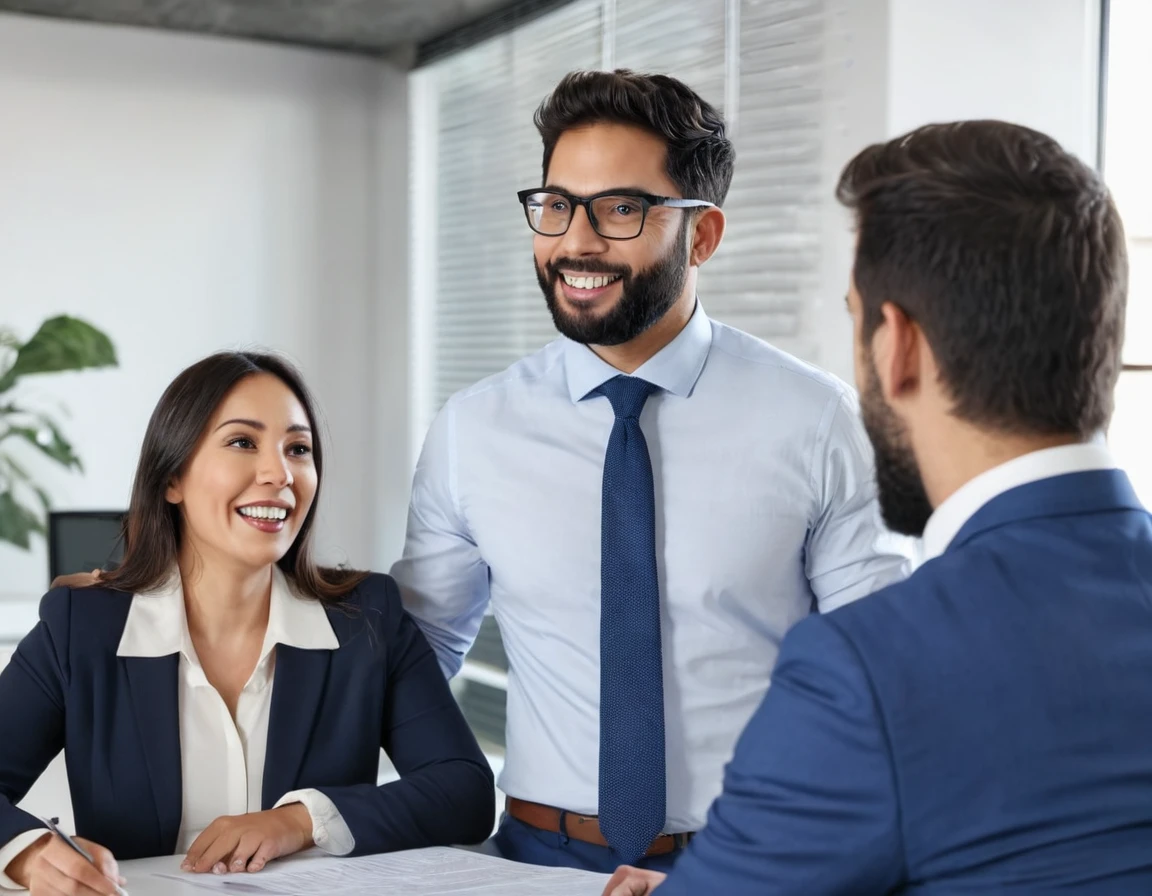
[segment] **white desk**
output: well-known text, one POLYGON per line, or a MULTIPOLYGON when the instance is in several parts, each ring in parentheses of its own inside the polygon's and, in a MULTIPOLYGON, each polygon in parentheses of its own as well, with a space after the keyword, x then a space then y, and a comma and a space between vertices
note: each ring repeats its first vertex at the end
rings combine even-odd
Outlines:
POLYGON ((165 873, 180 874, 180 863, 183 856, 168 856, 122 862, 120 866, 121 873, 129 882, 124 886, 130 896, 207 896, 207 891, 201 888, 173 880, 151 877, 155 873, 165 873))
POLYGON ((154 858, 121 863, 121 873, 127 880, 125 887, 130 896, 209 896, 213 893, 312 896, 327 896, 334 893, 354 893, 366 896, 445 896, 462 892, 476 896, 601 896, 609 876, 563 868, 549 868, 515 863, 474 850, 443 847, 348 859, 326 857, 316 849, 270 863, 264 871, 220 876, 179 872, 180 857, 154 858), (159 873, 177 875, 179 879, 153 876, 159 873))

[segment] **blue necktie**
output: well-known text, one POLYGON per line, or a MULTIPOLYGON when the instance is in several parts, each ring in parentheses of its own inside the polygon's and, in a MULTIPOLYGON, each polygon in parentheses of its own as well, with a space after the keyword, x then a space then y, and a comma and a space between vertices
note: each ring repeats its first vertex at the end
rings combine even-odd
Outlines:
POLYGON ((646 441, 637 420, 647 399, 659 387, 639 378, 618 375, 595 390, 610 400, 616 417, 606 449, 602 493, 599 822, 602 833, 622 863, 633 863, 643 856, 664 825, 666 813, 665 743, 659 594, 655 545, 655 508, 653 474, 646 441))

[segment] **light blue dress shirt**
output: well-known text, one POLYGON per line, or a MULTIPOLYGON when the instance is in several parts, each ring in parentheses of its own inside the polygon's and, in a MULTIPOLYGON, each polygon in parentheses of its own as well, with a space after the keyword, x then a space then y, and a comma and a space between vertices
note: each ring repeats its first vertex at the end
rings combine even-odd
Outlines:
MULTIPOLYGON (((662 625, 668 786, 666 832, 698 831, 720 786, 738 735, 764 696, 784 632, 815 608, 827 612, 909 574, 906 542, 889 534, 878 517, 870 446, 859 420, 854 393, 839 380, 733 328, 709 320, 699 303, 687 326, 670 344, 633 373, 663 388, 648 399, 640 419, 653 465, 662 625)), ((507 755, 499 787, 511 796, 592 815, 598 809, 601 492, 604 454, 615 416, 608 400, 587 394, 618 372, 586 347, 563 338, 449 399, 430 427, 415 475, 404 556, 393 568, 407 607, 420 624, 449 676, 458 671, 490 604, 500 627, 510 665, 507 717, 507 755)))

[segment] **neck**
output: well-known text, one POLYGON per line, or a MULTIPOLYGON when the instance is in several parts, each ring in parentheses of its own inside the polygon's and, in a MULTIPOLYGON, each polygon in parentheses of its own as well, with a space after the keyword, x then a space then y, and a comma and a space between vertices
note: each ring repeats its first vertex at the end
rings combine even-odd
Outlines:
POLYGON ((189 545, 181 554, 179 566, 190 635, 211 643, 262 634, 267 629, 273 570, 268 566, 256 570, 211 562, 189 545))
POLYGON ((980 475, 1017 458, 1045 449, 1081 443, 1082 439, 1075 435, 1025 436, 1012 436, 990 433, 953 421, 957 425, 931 428, 935 436, 925 440, 923 448, 917 446, 917 457, 926 459, 920 463, 926 492, 933 508, 937 508, 963 486, 980 475))
POLYGON ((675 339, 688 323, 695 309, 695 291, 693 283, 692 289, 688 291, 654 324, 634 339, 622 344, 611 346, 589 346, 604 361, 625 374, 631 374, 675 339))

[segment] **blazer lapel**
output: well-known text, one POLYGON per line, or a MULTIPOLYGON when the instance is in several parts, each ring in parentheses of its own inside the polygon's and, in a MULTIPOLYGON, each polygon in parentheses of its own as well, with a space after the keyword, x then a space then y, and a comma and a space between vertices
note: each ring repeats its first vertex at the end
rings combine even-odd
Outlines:
POLYGON ((179 654, 157 657, 120 657, 126 669, 132 706, 136 721, 146 768, 151 783, 159 826, 159 854, 171 854, 175 851, 182 814, 182 776, 179 733, 179 703, 178 690, 179 654))
POLYGON ((326 690, 332 651, 320 649, 301 649, 278 643, 276 658, 262 789, 262 809, 269 809, 286 793, 298 788, 298 776, 318 719, 321 703, 326 690))

